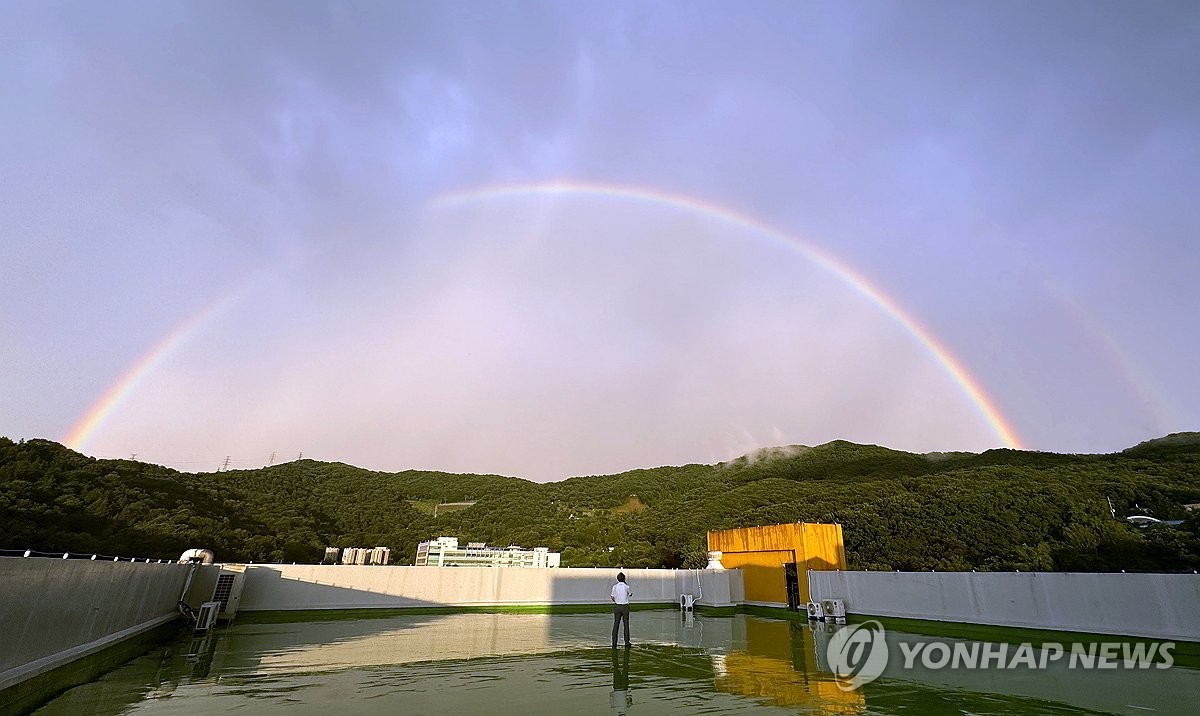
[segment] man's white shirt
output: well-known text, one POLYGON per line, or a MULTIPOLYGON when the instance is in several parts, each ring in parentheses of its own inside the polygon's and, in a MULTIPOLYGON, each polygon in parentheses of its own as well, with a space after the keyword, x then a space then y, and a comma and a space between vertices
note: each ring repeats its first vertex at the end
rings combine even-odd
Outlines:
POLYGON ((629 603, 629 599, 632 593, 632 589, 625 582, 617 582, 612 588, 611 595, 616 604, 624 605, 629 603))

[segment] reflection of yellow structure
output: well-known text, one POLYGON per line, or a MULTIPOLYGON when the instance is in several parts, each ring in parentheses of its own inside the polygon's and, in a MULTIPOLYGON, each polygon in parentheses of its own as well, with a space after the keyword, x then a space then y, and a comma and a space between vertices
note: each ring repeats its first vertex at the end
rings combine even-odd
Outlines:
POLYGON ((776 705, 787 707, 805 706, 817 713, 831 715, 860 714, 866 705, 861 691, 842 690, 833 674, 819 673, 816 664, 816 644, 811 630, 802 624, 751 618, 745 620, 745 650, 736 650, 724 656, 716 670, 715 686, 719 691, 769 700, 776 705))
POLYGON ((786 565, 795 564, 800 606, 809 600, 807 570, 847 569, 841 526, 834 524, 796 523, 708 532, 708 550, 722 552, 722 563, 727 568, 742 569, 746 603, 770 606, 788 606, 786 565))

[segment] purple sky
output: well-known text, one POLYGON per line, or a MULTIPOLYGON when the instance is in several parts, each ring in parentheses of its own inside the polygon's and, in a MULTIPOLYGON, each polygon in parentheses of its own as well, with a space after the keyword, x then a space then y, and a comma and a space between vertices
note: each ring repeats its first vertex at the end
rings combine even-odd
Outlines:
POLYGON ((89 455, 137 457, 195 471, 307 456, 387 470, 419 468, 508 473, 542 480, 660 465, 724 460, 760 446, 848 439, 916 451, 988 449, 1004 442, 961 385, 893 315, 800 248, 708 212, 610 194, 545 192, 449 202, 446 195, 514 183, 578 182, 667 193, 747 218, 807 244, 858 274, 950 352, 1031 449, 1107 453, 1164 433, 1200 429, 1200 6, 1192 2, 482 3, 0 3, 0 436, 65 440, 90 414, 97 418, 76 444, 89 455), (109 403, 97 404, 141 363, 144 371, 109 403))

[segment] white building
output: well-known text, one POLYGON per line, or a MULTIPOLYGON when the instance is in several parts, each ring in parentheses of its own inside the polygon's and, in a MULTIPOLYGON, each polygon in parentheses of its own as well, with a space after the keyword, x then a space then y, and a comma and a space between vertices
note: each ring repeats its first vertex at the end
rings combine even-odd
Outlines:
POLYGON ((490 547, 481 542, 468 543, 466 547, 460 547, 457 537, 438 537, 437 539, 418 543, 415 566, 478 566, 556 568, 560 565, 560 553, 550 551, 545 547, 539 547, 529 550, 514 545, 506 548, 490 547))
MULTIPOLYGON (((341 556, 341 563, 345 565, 387 565, 390 560, 390 549, 386 547, 365 548, 355 547, 350 547, 340 550, 341 556)), ((326 549, 326 558, 333 564, 338 563, 339 548, 331 547, 326 549)))

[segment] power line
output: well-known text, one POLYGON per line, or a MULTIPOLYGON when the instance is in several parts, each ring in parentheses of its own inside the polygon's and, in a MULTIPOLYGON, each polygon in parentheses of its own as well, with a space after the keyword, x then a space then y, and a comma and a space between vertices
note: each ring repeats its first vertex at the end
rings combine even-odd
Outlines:
MULTIPOLYGON (((207 472, 205 466, 211 466, 211 458, 193 457, 172 458, 138 452, 121 455, 111 454, 98 454, 90 456, 98 460, 126 460, 137 461, 139 457, 144 464, 155 465, 185 471, 207 472)), ((235 457, 231 455, 224 456, 218 460, 217 472, 233 469, 253 469, 272 466, 279 460, 279 451, 272 451, 267 462, 263 462, 261 458, 235 457)), ((303 459, 302 451, 297 459, 303 459)))

